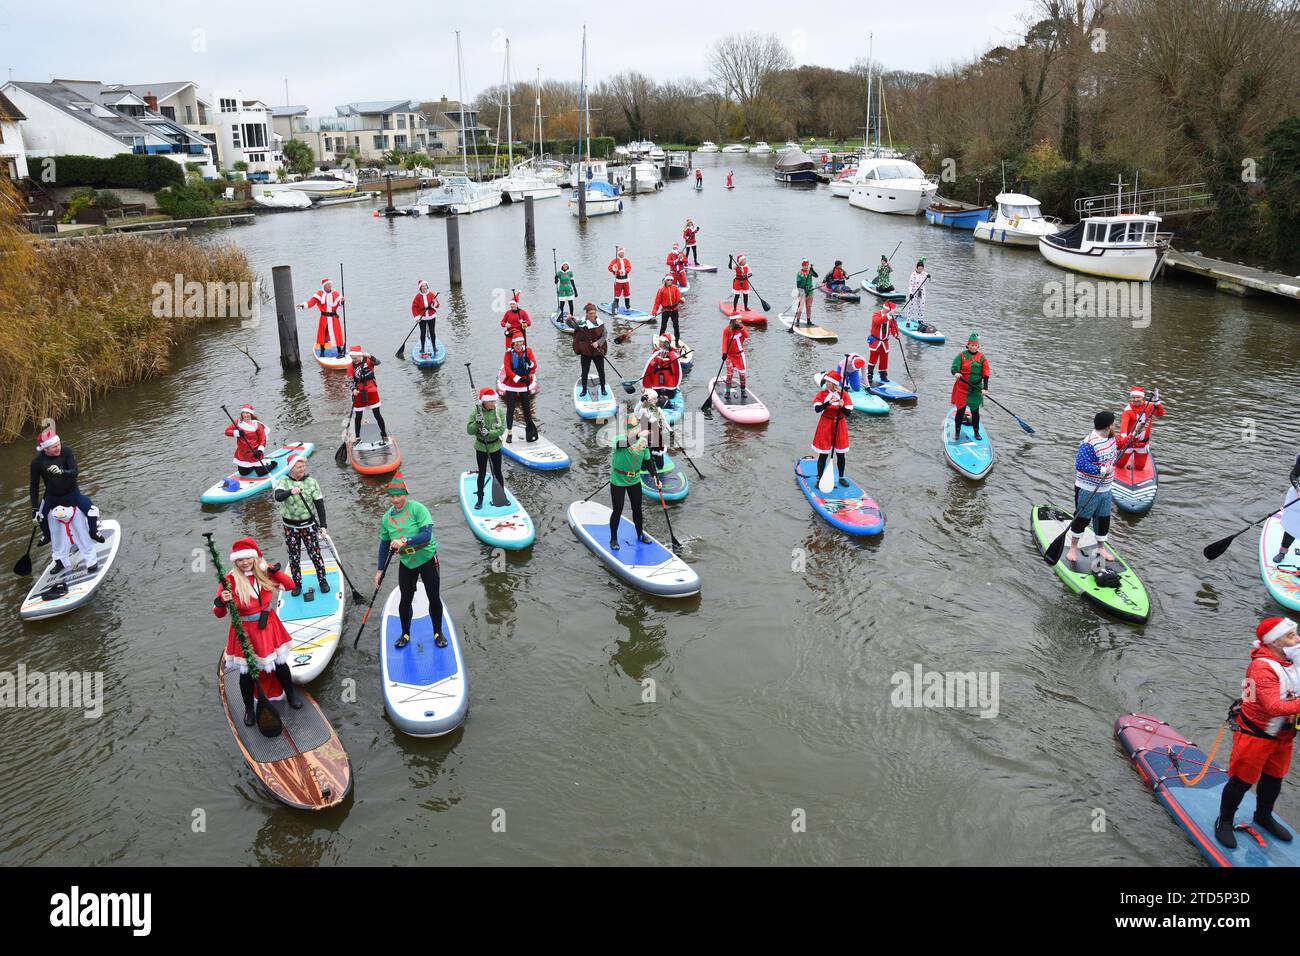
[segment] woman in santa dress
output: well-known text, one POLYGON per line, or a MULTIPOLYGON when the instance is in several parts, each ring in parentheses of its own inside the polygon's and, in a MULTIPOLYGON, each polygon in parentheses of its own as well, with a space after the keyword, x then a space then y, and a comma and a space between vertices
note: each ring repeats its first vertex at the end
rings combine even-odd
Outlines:
POLYGON ((822 388, 813 399, 814 410, 820 415, 811 448, 818 454, 817 475, 815 483, 819 483, 832 451, 836 454, 840 486, 847 487, 849 483, 845 476, 846 466, 846 455, 849 448, 849 432, 846 419, 853 408, 852 399, 843 391, 840 371, 832 370, 821 376, 818 383, 822 388))
POLYGON ((240 476, 265 476, 268 472, 268 467, 264 459, 268 438, 268 431, 264 423, 257 419, 251 402, 241 406, 238 422, 227 426, 224 435, 236 438, 234 461, 240 476))
MULTIPOLYGON (((227 617, 227 602, 233 600, 260 671, 259 678, 262 690, 268 700, 286 699, 291 707, 298 709, 303 705, 296 697, 288 663, 292 640, 275 611, 279 589, 293 589, 293 580, 278 567, 269 566, 255 540, 250 537, 240 539, 233 544, 230 557, 233 568, 225 575, 225 585, 217 592, 214 602, 214 615, 218 618, 227 617)), ((242 644, 232 621, 229 629, 225 654, 227 663, 236 664, 240 669, 239 686, 245 709, 243 720, 247 727, 254 723, 254 685, 242 644)))

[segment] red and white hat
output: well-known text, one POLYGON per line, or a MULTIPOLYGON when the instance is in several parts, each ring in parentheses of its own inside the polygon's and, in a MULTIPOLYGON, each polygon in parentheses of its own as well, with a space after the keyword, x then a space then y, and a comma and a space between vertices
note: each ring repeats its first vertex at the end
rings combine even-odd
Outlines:
POLYGON ((417 288, 421 288, 428 285, 427 281, 421 278, 417 283, 417 288))
POLYGON ((861 370, 867 364, 865 359, 859 354, 854 354, 849 358, 848 363, 849 368, 855 370, 861 370))
POLYGON ((1145 399, 1145 390, 1141 387, 1135 386, 1130 389, 1129 396, 1130 400, 1137 399, 1145 399))
POLYGON ((327 284, 331 284, 332 282, 331 278, 327 276, 320 280, 322 285, 327 284))
POLYGON ((521 334, 517 334, 512 338, 511 343, 512 345, 517 344, 525 344, 527 339, 521 334))
POLYGON ((665 274, 662 279, 662 283, 666 285, 675 282, 674 277, 670 274, 665 274))
POLYGON ((43 451, 56 444, 60 443, 60 438, 54 428, 54 424, 52 420, 46 419, 47 427, 39 433, 36 447, 38 451, 43 451))
POLYGON ((896 303, 891 300, 887 300, 883 306, 883 310, 887 312, 892 311, 896 308, 896 303))
POLYGON ((1282 617, 1270 617, 1262 620, 1258 625, 1256 631, 1257 639, 1253 642, 1252 647, 1258 647, 1271 644, 1276 640, 1293 632, 1297 629, 1296 623, 1288 618, 1282 617))
POLYGON ((240 409, 240 417, 237 423, 237 427, 243 431, 250 432, 257 431, 258 425, 252 403, 245 403, 240 409), (245 421, 242 417, 245 412, 254 416, 254 421, 245 421))
POLYGON ((815 377, 815 383, 819 386, 828 384, 837 385, 841 384, 841 376, 838 369, 834 369, 821 374, 815 377))
POLYGON ((248 558, 259 558, 263 555, 255 540, 251 537, 246 537, 237 540, 233 543, 229 557, 232 563, 238 560, 248 558))
POLYGON ((744 254, 739 254, 736 258, 737 263, 742 264, 748 260, 744 254))
POLYGON ((487 401, 496 401, 498 397, 496 391, 490 387, 485 387, 478 390, 478 401, 481 403, 487 401))
POLYGON ((306 458, 300 454, 295 452, 289 455, 286 460, 287 470, 291 470, 295 464, 301 461, 306 463, 306 458))
POLYGON ((365 354, 362 348, 359 344, 352 344, 348 351, 350 357, 364 357, 365 354))

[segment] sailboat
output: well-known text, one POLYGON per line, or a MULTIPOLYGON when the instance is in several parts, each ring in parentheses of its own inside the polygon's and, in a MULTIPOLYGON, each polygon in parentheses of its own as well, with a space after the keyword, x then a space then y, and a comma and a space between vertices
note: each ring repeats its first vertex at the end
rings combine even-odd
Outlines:
POLYGON ((619 188, 602 179, 596 179, 591 170, 592 165, 606 166, 604 161, 593 165, 590 161, 590 111, 586 88, 587 54, 586 29, 584 25, 583 34, 579 129, 579 158, 573 182, 574 190, 568 202, 570 212, 575 216, 582 217, 584 204, 586 217, 621 213, 623 206, 619 188), (583 189, 584 203, 579 203, 579 189, 583 189), (584 150, 583 131, 586 137, 584 150))
POLYGON ((454 175, 447 178, 441 187, 423 195, 418 199, 415 207, 426 213, 441 213, 455 215, 465 215, 499 206, 502 201, 502 191, 489 184, 475 183, 468 178, 467 132, 465 117, 466 111, 463 96, 463 64, 460 31, 456 31, 456 40, 458 67, 458 96, 461 130, 462 159, 465 170, 465 175, 454 175))
MULTIPOLYGON (((523 202, 529 195, 536 199, 558 197, 561 193, 559 186, 532 173, 530 166, 526 162, 516 166, 513 159, 513 134, 510 65, 510 40, 506 38, 505 66, 507 105, 507 133, 509 174, 493 181, 489 185, 499 190, 505 202, 523 202)), ((540 122, 540 86, 536 101, 537 122, 540 122)))

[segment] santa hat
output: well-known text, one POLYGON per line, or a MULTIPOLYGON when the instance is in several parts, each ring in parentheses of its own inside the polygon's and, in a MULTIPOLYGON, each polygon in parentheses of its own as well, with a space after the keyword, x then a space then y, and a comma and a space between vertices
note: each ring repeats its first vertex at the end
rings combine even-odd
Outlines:
POLYGON ((615 249, 618 256, 623 256, 625 251, 623 246, 619 246, 615 249))
POLYGON ((419 279, 417 284, 417 288, 421 288, 428 285, 427 281, 423 279, 419 279))
POLYGON ((805 258, 801 262, 801 268, 805 266, 809 266, 810 264, 809 260, 805 258))
POLYGON ((332 280, 328 277, 325 277, 320 280, 322 285, 327 284, 331 284, 332 280))
POLYGON ((815 377, 815 384, 819 386, 826 385, 838 385, 842 382, 839 370, 830 370, 815 377))
POLYGON ((866 364, 866 360, 860 355, 854 354, 849 360, 849 368, 856 370, 861 370, 866 364))
POLYGON ((388 496, 405 495, 409 493, 403 474, 399 471, 393 473, 393 475, 386 488, 386 492, 388 496))
POLYGON ((55 422, 51 419, 47 418, 42 421, 43 429, 38 435, 37 450, 43 451, 52 446, 59 443, 60 439, 55 430, 55 422))
POLYGON ((240 407, 240 418, 237 423, 237 426, 240 430, 248 432, 254 432, 258 429, 258 424, 252 403, 247 403, 240 407), (246 421, 241 417, 245 413, 255 416, 253 421, 246 421))
POLYGON ((253 537, 246 537, 237 540, 233 543, 229 557, 232 564, 240 559, 251 558, 262 558, 262 552, 253 537))
POLYGON ((746 256, 743 254, 736 256, 737 263, 745 263, 747 260, 746 256))
POLYGON ((674 282, 674 277, 670 274, 664 274, 662 281, 664 285, 669 284, 674 282))
POLYGON ((1130 400, 1137 399, 1144 399, 1145 393, 1144 389, 1140 387, 1135 386, 1130 389, 1129 396, 1130 400))
POLYGON ((481 403, 487 401, 496 401, 498 396, 495 390, 490 387, 485 387, 478 390, 478 401, 481 403))
POLYGON ((678 250, 679 248, 679 243, 675 242, 671 245, 673 250, 678 250))
POLYGON ((888 312, 893 311, 896 307, 896 303, 891 300, 887 300, 883 306, 884 311, 888 312))
POLYGON ((301 461, 305 462, 307 459, 298 453, 292 453, 286 458, 287 470, 291 471, 295 464, 301 461))
POLYGON ((1295 631, 1297 627, 1296 623, 1288 618, 1280 617, 1271 617, 1261 620, 1256 629, 1257 639, 1252 643, 1252 647, 1258 648, 1262 645, 1271 645, 1274 641, 1295 631))
POLYGON ((526 343, 526 339, 522 334, 518 334, 513 337, 510 344, 522 344, 526 343))
POLYGON ((657 347, 667 349, 671 343, 671 339, 667 334, 658 335, 655 340, 657 347))
POLYGON ((353 344, 348 351, 349 357, 354 358, 363 358, 365 354, 362 348, 359 344, 353 344))
POLYGON ((512 302, 516 304, 520 303, 521 291, 515 290, 512 295, 512 302))

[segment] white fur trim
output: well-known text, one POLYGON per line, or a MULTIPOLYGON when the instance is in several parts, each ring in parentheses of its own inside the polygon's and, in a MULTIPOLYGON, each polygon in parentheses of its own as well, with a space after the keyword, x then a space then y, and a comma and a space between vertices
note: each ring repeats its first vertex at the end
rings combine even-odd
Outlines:
POLYGON ((1296 623, 1288 618, 1283 618, 1271 630, 1265 633, 1261 639, 1255 643, 1261 642, 1266 645, 1273 643, 1275 640, 1288 634, 1297 627, 1296 623))
POLYGON ((248 558, 255 558, 259 556, 257 551, 252 549, 242 549, 238 551, 232 551, 229 556, 231 562, 233 563, 238 560, 248 558))

